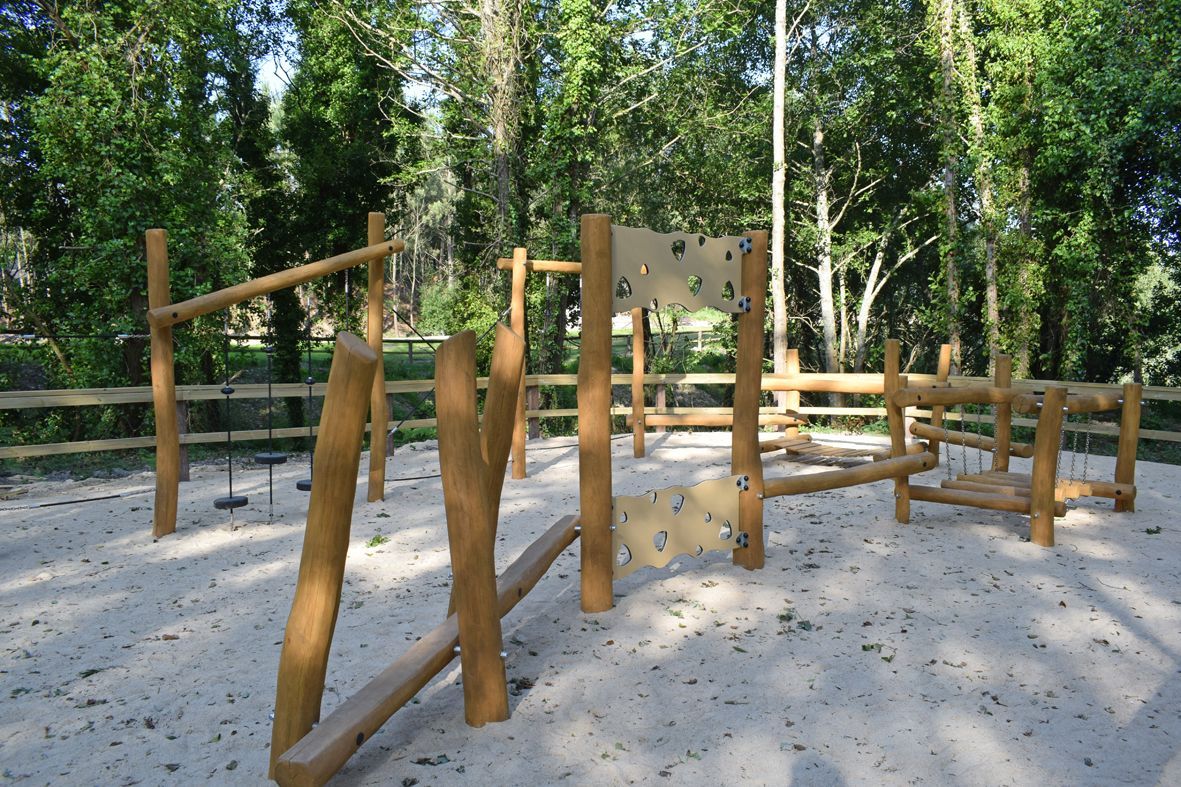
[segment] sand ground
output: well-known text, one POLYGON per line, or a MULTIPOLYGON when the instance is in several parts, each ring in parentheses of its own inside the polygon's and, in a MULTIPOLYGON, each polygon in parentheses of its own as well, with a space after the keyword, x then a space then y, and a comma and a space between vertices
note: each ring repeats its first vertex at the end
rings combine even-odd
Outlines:
MULTIPOLYGON (((480 784, 1181 784, 1181 469, 1141 462, 1136 514, 1114 514, 1108 501, 1084 501, 1057 524, 1058 546, 1044 550, 1025 541, 1029 524, 1022 516, 915 503, 911 525, 895 524, 890 482, 767 502, 767 568, 747 573, 719 554, 677 559, 666 569, 644 569, 617 583, 616 608, 593 616, 579 612, 577 543, 566 551, 536 588, 504 621, 512 720, 478 729, 465 727, 457 662, 368 742, 335 781, 345 785, 480 784)), ((274 519, 268 522, 266 469, 236 468, 237 489, 252 498, 232 526, 211 500, 225 493, 225 465, 198 465, 182 488, 178 533, 154 543, 150 533, 153 477, 147 474, 106 481, 28 483, 25 497, 0 503, 0 769, 13 784, 253 784, 265 781, 279 647, 294 588, 308 498, 293 485, 308 469, 295 459, 276 469, 274 519)), ((326 714, 445 616, 449 562, 439 479, 391 482, 384 502, 367 503, 362 458, 348 566, 324 702, 326 714)), ((558 517, 577 510, 577 450, 567 438, 530 442, 529 479, 505 482, 497 565, 504 567, 558 517)), ((615 493, 629 494, 728 475, 728 434, 650 435, 650 457, 631 459, 629 439, 615 443, 615 493)), ((399 448, 387 469, 393 479, 437 473, 434 443, 399 448)), ((768 460, 768 476, 820 471, 781 460, 768 460)), ((1114 459, 1090 458, 1091 476, 1110 479, 1114 459)), ((937 485, 942 467, 919 479, 937 485)))

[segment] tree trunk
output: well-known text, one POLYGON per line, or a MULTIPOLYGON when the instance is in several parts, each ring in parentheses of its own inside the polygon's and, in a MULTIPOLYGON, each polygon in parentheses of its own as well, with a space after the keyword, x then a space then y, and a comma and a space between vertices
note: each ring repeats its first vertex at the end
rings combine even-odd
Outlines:
POLYGON ((479 9, 479 18, 484 66, 488 81, 488 120, 492 133, 493 174, 496 186, 496 218, 491 248, 494 255, 507 242, 511 227, 512 175, 509 157, 515 146, 520 126, 520 110, 517 93, 517 68, 521 55, 522 23, 518 5, 510 0, 482 0, 479 9))
MULTIPOLYGON (((775 373, 785 373, 787 366, 787 318, 785 276, 785 175, 785 117, 786 39, 786 0, 776 0, 773 103, 773 152, 771 267, 771 290, 773 325, 773 369, 775 373)), ((776 392, 776 405, 781 408, 787 407, 787 392, 776 392)))
POLYGON ((817 240, 816 255, 821 314, 823 353, 826 372, 839 372, 837 329, 833 288, 832 239, 829 199, 829 173, 826 167, 823 147, 824 133, 821 119, 818 114, 814 119, 812 151, 815 192, 815 206, 817 226, 817 240))

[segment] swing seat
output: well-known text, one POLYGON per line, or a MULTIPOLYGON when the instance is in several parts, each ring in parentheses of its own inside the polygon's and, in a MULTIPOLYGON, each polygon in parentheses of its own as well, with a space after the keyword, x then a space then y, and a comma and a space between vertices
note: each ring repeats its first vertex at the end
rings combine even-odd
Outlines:
MULTIPOLYGON (((1057 478, 1055 484, 1055 499, 1060 502, 1085 497, 1093 497, 1117 500, 1134 501, 1137 493, 1136 486, 1131 484, 1085 479, 1071 479, 1057 478)), ((994 471, 974 474, 968 473, 958 474, 956 481, 944 481, 941 485, 947 488, 970 489, 964 485, 985 486, 1000 493, 1028 497, 1032 482, 1029 474, 994 471)))
POLYGON ((298 491, 310 492, 312 488, 312 481, 311 477, 306 479, 301 479, 296 482, 296 487, 298 491))
POLYGON ((276 465, 285 464, 287 460, 287 454, 282 452, 268 451, 255 454, 254 458, 255 464, 266 465, 276 465))
POLYGON ((245 506, 248 502, 248 497, 240 495, 232 495, 215 499, 213 503, 215 509, 222 510, 231 510, 245 506))

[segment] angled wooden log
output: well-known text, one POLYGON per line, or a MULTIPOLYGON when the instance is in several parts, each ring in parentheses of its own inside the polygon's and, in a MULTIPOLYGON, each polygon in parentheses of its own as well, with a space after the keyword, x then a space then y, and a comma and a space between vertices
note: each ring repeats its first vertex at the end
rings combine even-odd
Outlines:
POLYGON ((826 472, 765 480, 763 497, 768 498, 842 488, 906 476, 934 468, 938 460, 931 454, 924 452, 918 454, 890 458, 875 462, 866 463, 856 467, 826 472))
MULTIPOLYGON (((173 333, 171 327, 150 324, 152 392, 156 427, 156 488, 153 515, 153 537, 158 538, 175 532, 178 504, 181 469, 174 363, 173 333)), ((171 299, 170 293, 167 236, 164 229, 150 229, 146 234, 148 297, 150 309, 167 307, 171 299)))
POLYGON ((314 461, 312 489, 296 591, 285 631, 280 659, 269 772, 274 779, 277 759, 312 729, 319 716, 328 658, 340 600, 368 399, 377 365, 377 357, 361 339, 343 332, 337 338, 321 420, 321 430, 314 461))
MULTIPOLYGON (((526 337, 526 309, 527 249, 519 247, 513 251, 510 310, 510 324, 512 331, 524 341, 526 337)), ((515 406, 512 439, 512 479, 523 479, 527 476, 526 449, 527 426, 526 419, 526 391, 523 371, 519 381, 518 401, 515 406)))
MULTIPOLYGON (((885 367, 883 375, 883 391, 886 405, 891 444, 891 458, 901 458, 907 456, 905 428, 905 404, 899 401, 899 395, 906 387, 906 377, 900 374, 900 342, 896 339, 887 339, 885 345, 885 367)), ((908 524, 910 515, 910 491, 909 476, 904 475, 895 477, 894 489, 896 522, 908 524)))
MULTIPOLYGON (((942 385, 946 383, 950 374, 951 344, 941 344, 936 374, 936 384, 942 385)), ((934 406, 931 410, 930 426, 941 431, 943 426, 944 416, 944 406, 934 406)), ((930 451, 937 457, 940 455, 940 438, 927 438, 930 451)))
MULTIPOLYGON (((493 553, 495 516, 488 497, 488 468, 483 457, 477 412, 475 362, 476 333, 466 330, 442 343, 436 352, 436 406, 438 417, 439 452, 453 576, 455 607, 459 625, 465 717, 468 724, 475 727, 508 718, 507 683, 502 651, 502 634, 497 610, 496 579, 493 553)), ((507 392, 509 408, 515 403, 517 388, 515 381, 501 380, 502 399, 507 392), (512 391, 504 390, 507 381, 512 391)), ((509 433, 511 439, 511 410, 507 408, 509 433)))

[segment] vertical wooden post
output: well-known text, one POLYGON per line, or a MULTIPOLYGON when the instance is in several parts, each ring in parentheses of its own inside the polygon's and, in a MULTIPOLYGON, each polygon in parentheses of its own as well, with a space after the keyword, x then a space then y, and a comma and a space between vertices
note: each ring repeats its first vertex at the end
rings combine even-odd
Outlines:
MULTIPOLYGON (((1007 472, 1009 467, 1011 436, 1012 408, 1011 403, 1007 403, 997 405, 994 425, 995 451, 992 461, 992 470, 1007 472)), ((998 388, 1010 388, 1012 381, 1012 356, 1003 354, 997 356, 995 360, 994 386, 998 388)))
POLYGON ((610 217, 604 214, 588 214, 581 217, 581 345, 578 375, 579 463, 581 546, 581 606, 584 613, 605 611, 613 606, 612 506, 611 443, 611 321, 613 310, 612 254, 610 217))
POLYGON ((318 722, 330 647, 339 608, 369 391, 378 366, 378 356, 360 339, 346 332, 338 336, 331 366, 314 461, 313 479, 298 579, 281 651, 270 757, 270 776, 274 778, 276 761, 318 722))
POLYGON ((751 570, 764 567, 765 551, 763 537, 763 469, 758 436, 759 405, 764 344, 765 296, 767 285, 767 234, 764 230, 745 233, 752 243, 750 251, 743 254, 741 260, 741 290, 736 296, 750 298, 750 310, 739 315, 732 437, 732 473, 749 476, 749 490, 740 495, 739 514, 739 528, 747 534, 747 546, 733 551, 733 563, 751 570))
MULTIPOLYGON (((179 481, 186 482, 190 481, 190 465, 187 445, 179 443, 178 462, 178 475, 179 481)), ((187 401, 177 401, 176 408, 178 437, 188 432, 189 426, 189 409, 187 401)))
MULTIPOLYGON (((524 339, 526 335, 526 304, 527 248, 514 248, 511 286, 510 323, 513 332, 524 339)), ((527 476, 526 457, 526 402, 524 376, 521 375, 512 434, 512 478, 521 480, 527 476)))
MULTIPOLYGON (((894 395, 899 389, 907 386, 906 378, 900 375, 900 342, 896 339, 887 339, 885 343, 885 366, 883 384, 891 442, 891 457, 906 457, 905 410, 894 403, 894 395)), ((896 522, 908 524, 910 515, 910 500, 909 477, 904 475, 895 478, 894 486, 896 522)))
MULTIPOLYGON (((386 408, 384 358, 383 354, 385 257, 370 261, 368 269, 368 343, 378 360, 378 370, 374 377, 370 402, 371 435, 370 440, 370 461, 368 477, 368 498, 370 502, 384 499, 384 491, 386 456, 386 433, 388 429, 388 412, 386 408)), ((385 241, 385 217, 383 213, 369 212, 367 226, 369 246, 385 241)))
MULTIPOLYGON (((488 498, 489 469, 483 457, 477 415, 475 363, 476 335, 466 330, 442 343, 435 354, 436 403, 438 418, 439 452, 453 576, 453 595, 458 623, 466 723, 475 727, 508 718, 507 682, 504 663, 493 551, 496 514, 488 498)), ((512 405, 518 388, 514 379, 506 404, 512 405)))
MULTIPOLYGON (((1124 385, 1122 390, 1123 400, 1114 479, 1116 483, 1134 484, 1141 410, 1142 385, 1137 383, 1129 383, 1124 385)), ((1135 512, 1135 500, 1124 497, 1115 499, 1114 510, 1118 512, 1135 512)))
MULTIPOLYGON (((667 406, 667 387, 665 383, 656 383, 655 390, 654 406, 658 412, 664 411, 667 406)), ((665 426, 657 426, 652 430, 657 433, 664 433, 667 431, 665 426)))
POLYGON ((645 438, 644 376, 646 363, 643 327, 643 307, 638 307, 631 310, 632 324, 632 345, 633 363, 631 389, 633 428, 633 450, 635 458, 641 458, 646 455, 645 438))
MULTIPOLYGON (((946 382, 950 376, 951 356, 951 344, 942 344, 940 348, 936 377, 937 382, 946 382)), ((945 406, 932 406, 931 425, 936 428, 943 428, 945 406)), ((941 440, 937 437, 928 440, 928 451, 935 456, 937 462, 939 460, 941 440)))
MULTIPOLYGON (((798 376, 800 372, 799 352, 797 348, 789 348, 786 354, 786 374, 790 376, 798 376)), ((799 390, 786 391, 785 404, 787 409, 798 414, 801 399, 799 390)), ((785 435, 789 437, 799 437, 799 426, 790 426, 785 429, 785 435)))
MULTIPOLYGON (((157 328, 153 325, 150 329, 152 391, 156 429, 156 485, 153 515, 153 536, 157 538, 175 532, 179 496, 180 462, 179 434, 176 413, 176 396, 174 370, 173 332, 171 326, 157 328)), ((167 241, 167 232, 162 229, 150 229, 146 233, 148 300, 150 310, 171 304, 167 241)))
MULTIPOLYGON (((535 385, 526 387, 526 410, 536 411, 540 409, 540 391, 538 386, 535 385)), ((541 437, 540 424, 540 418, 536 417, 527 418, 528 428, 528 439, 538 439, 541 437)))
POLYGON ((1047 387, 1044 393, 1042 409, 1038 419, 1036 431, 1031 479, 1030 524, 1030 540, 1037 545, 1049 547, 1054 545, 1054 523, 1055 489, 1057 481, 1057 467, 1062 436, 1063 410, 1067 397, 1067 389, 1063 387, 1047 387))

